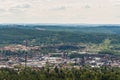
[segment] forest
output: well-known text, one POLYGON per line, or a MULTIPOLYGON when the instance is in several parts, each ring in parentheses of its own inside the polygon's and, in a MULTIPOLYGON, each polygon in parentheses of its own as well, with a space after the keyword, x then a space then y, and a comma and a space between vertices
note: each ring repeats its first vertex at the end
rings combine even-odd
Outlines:
POLYGON ((120 42, 119 39, 120 41, 120 36, 119 34, 115 34, 99 33, 94 33, 76 32, 60 31, 51 31, 47 30, 43 31, 43 30, 30 29, 26 29, 12 28, 1 28, 0 31, 0 45, 13 44, 23 44, 24 39, 25 40, 29 40, 30 41, 29 43, 33 45, 39 45, 46 44, 44 45, 55 44, 71 44, 86 43, 93 43, 97 44, 102 43, 105 39, 109 39, 113 41, 111 42, 117 44, 120 42))
POLYGON ((92 68, 86 67, 78 69, 77 68, 67 69, 69 68, 65 69, 67 68, 62 69, 64 68, 58 68, 56 67, 52 69, 48 68, 34 69, 29 68, 23 69, 19 69, 13 70, 15 69, 10 69, 4 68, 0 69, 0 80, 120 80, 120 68, 115 67, 113 68, 108 67, 96 68, 92 68))

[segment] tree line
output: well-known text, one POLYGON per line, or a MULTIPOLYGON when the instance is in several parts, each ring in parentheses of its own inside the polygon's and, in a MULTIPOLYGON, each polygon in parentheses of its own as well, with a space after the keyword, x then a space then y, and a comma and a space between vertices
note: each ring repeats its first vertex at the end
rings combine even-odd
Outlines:
POLYGON ((77 69, 77 68, 68 69, 70 68, 63 68, 65 69, 55 67, 54 69, 47 68, 43 68, 39 70, 37 70, 29 68, 21 70, 18 69, 18 70, 4 68, 0 69, 0 80, 120 80, 120 68, 112 68, 108 67, 96 68, 89 68, 89 67, 77 69))

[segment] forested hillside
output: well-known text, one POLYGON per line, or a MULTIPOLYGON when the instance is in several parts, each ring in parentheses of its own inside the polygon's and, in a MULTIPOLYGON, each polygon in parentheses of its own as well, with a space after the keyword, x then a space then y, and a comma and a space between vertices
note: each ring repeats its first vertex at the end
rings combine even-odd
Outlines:
POLYGON ((120 37, 120 35, 116 34, 112 34, 98 33, 91 33, 79 32, 75 32, 59 31, 54 31, 44 30, 28 29, 11 28, 1 28, 0 31, 0 45, 9 44, 22 44, 24 40, 28 40, 32 43, 31 44, 35 43, 34 44, 42 45, 40 44, 59 44, 61 43, 72 44, 76 43, 74 44, 81 43, 97 43, 95 44, 99 43, 104 42, 102 41, 108 38, 111 40, 113 40, 114 43, 119 43, 120 37))

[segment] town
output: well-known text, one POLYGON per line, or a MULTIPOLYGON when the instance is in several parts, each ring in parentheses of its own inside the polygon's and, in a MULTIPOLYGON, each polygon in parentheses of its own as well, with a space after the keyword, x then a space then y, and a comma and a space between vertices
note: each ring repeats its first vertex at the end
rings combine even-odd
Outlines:
MULTIPOLYGON (((96 67, 98 68, 103 66, 116 67, 120 67, 120 60, 119 56, 114 55, 110 54, 100 54, 96 53, 80 52, 79 53, 76 51, 72 51, 71 53, 67 53, 66 51, 66 53, 61 51, 61 52, 45 54, 39 53, 41 54, 36 54, 33 56, 32 57, 28 55, 30 53, 26 53, 22 56, 14 56, 8 55, 10 56, 5 56, 1 54, 0 57, 0 68, 14 68, 19 66, 20 67, 24 67, 22 68, 26 67, 37 68, 39 69, 45 67, 55 68, 56 67, 67 68, 71 68, 75 67, 76 68, 80 68, 86 66, 92 67, 96 67)), ((4 48, 5 50, 9 50, 10 49, 11 51, 20 50, 18 49, 25 50, 35 49, 39 48, 37 46, 35 47, 29 47, 25 48, 27 47, 20 45, 15 46, 17 47, 12 46, 8 47, 10 46, 4 48)))

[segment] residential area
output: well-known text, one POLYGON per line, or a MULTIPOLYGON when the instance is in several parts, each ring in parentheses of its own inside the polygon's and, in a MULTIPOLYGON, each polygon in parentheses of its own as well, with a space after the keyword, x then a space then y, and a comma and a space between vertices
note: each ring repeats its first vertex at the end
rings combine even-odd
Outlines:
POLYGON ((84 53, 84 55, 82 51, 81 54, 79 53, 71 53, 73 54, 66 53, 51 53, 46 55, 40 54, 33 57, 30 57, 26 55, 21 57, 15 56, 17 57, 13 56, 8 56, 6 57, 1 55, 0 58, 0 68, 15 68, 16 66, 27 67, 35 68, 39 68, 39 69, 43 67, 50 67, 52 68, 57 67, 66 68, 70 68, 74 67, 79 68, 86 66, 92 67, 96 67, 98 68, 104 66, 116 67, 120 67, 120 58, 118 56, 107 54, 94 54, 84 53), (80 56, 77 56, 73 58, 69 57, 72 55, 76 55, 76 54, 80 56), (56 54, 58 55, 59 54, 59 56, 53 56, 56 54))

